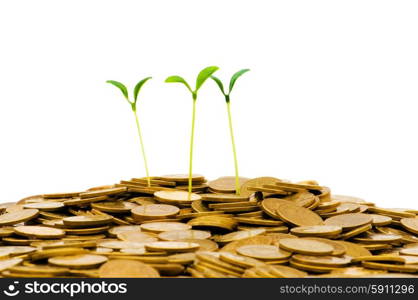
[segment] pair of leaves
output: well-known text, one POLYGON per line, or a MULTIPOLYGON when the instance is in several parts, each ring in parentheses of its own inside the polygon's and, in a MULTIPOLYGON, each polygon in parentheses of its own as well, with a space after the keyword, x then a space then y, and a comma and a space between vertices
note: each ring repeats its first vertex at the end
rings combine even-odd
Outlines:
POLYGON ((134 92, 133 93, 134 97, 134 101, 132 103, 129 99, 128 91, 125 85, 120 82, 112 80, 105 81, 108 83, 113 85, 118 88, 122 93, 126 100, 131 104, 136 104, 138 97, 139 92, 144 84, 150 79, 153 77, 146 77, 138 82, 134 88, 134 92))
POLYGON ((225 92, 224 87, 222 81, 218 78, 212 75, 211 77, 217 84, 223 94, 229 98, 229 96, 238 78, 248 71, 251 71, 248 69, 243 69, 233 74, 230 80, 228 93, 225 92))
POLYGON ((184 79, 180 76, 174 75, 176 76, 169 76, 165 81, 165 82, 172 83, 180 83, 184 84, 187 88, 193 95, 195 98, 196 96, 198 91, 206 80, 215 72, 219 69, 217 66, 209 66, 200 71, 197 77, 196 82, 195 90, 192 90, 192 89, 185 79, 184 79))

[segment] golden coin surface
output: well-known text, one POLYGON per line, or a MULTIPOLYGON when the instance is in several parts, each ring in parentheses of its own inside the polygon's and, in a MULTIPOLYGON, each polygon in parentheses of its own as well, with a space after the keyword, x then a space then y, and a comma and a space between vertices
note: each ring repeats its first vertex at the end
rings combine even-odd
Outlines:
POLYGON ((276 246, 270 245, 246 245, 238 248, 237 249, 237 253, 241 255, 257 259, 266 260, 277 260, 286 259, 290 257, 291 253, 280 249, 276 246))
POLYGON ((328 255, 333 253, 334 249, 331 245, 324 243, 319 241, 306 239, 290 238, 286 238, 279 241, 279 247, 284 250, 301 254, 314 255, 328 255))
MULTIPOLYGON (((236 180, 235 176, 224 176, 226 177, 221 177, 208 183, 210 189, 217 192, 224 193, 234 193, 236 189, 236 180)), ((243 177, 239 177, 239 186, 241 187, 244 183, 248 181, 250 179, 243 177)))
POLYGON ((314 240, 328 244, 334 248, 334 250, 331 255, 338 256, 340 256, 346 253, 346 247, 338 242, 339 241, 318 237, 303 237, 303 239, 307 239, 314 240))
POLYGON ((150 223, 147 223, 141 224, 141 230, 157 233, 165 232, 166 231, 183 230, 187 230, 192 229, 190 225, 178 222, 154 222, 150 223))
POLYGON ((64 204, 62 202, 48 201, 43 201, 45 202, 41 202, 24 204, 23 207, 27 209, 37 209, 41 211, 52 211, 59 210, 64 207, 64 204))
POLYGON ((345 241, 334 241, 344 246, 346 249, 346 254, 349 256, 353 257, 368 256, 372 255, 370 251, 361 246, 357 244, 345 241))
POLYGON ((211 237, 211 233, 209 231, 197 230, 174 230, 172 231, 165 231, 158 234, 158 238, 161 240, 166 241, 177 241, 187 239, 207 239, 211 237))
POLYGON ((306 255, 296 254, 292 256, 292 259, 298 262, 305 264, 334 267, 341 267, 346 266, 350 264, 352 259, 351 257, 346 255, 340 256, 314 256, 306 255))
POLYGON ((123 241, 134 242, 141 243, 157 241, 158 240, 155 236, 145 232, 133 231, 124 231, 126 232, 121 232, 117 234, 117 238, 123 241))
POLYGON ((392 218, 387 216, 380 215, 374 214, 370 214, 368 215, 372 217, 372 224, 376 226, 383 226, 391 224, 392 220, 392 218))
POLYGON ((325 224, 327 225, 331 225, 340 226, 344 229, 353 229, 353 228, 369 224, 371 224, 373 220, 372 217, 366 214, 360 213, 350 213, 341 215, 331 217, 325 220, 325 224))
POLYGON ((264 266, 265 264, 264 262, 250 257, 240 255, 227 252, 221 252, 220 257, 219 255, 220 260, 222 260, 231 264, 239 266, 245 268, 251 268, 257 266, 264 266))
POLYGON ((97 244, 99 247, 115 249, 122 249, 126 248, 133 249, 137 248, 142 249, 144 248, 145 242, 122 241, 117 240, 111 240, 107 241, 102 241, 97 244))
POLYGON ((297 205, 292 203, 282 203, 277 208, 276 212, 282 220, 293 225, 298 226, 306 226, 323 225, 324 223, 321 217, 317 214, 306 208, 297 205))
POLYGON ((281 219, 277 212, 279 205, 284 204, 293 203, 288 200, 281 199, 277 198, 265 198, 261 203, 260 207, 263 211, 265 213, 271 217, 275 219, 277 219, 281 220, 281 219))
POLYGON ((0 226, 17 224, 23 222, 25 222, 38 216, 40 210, 36 209, 22 209, 14 212, 11 212, 0 215, 0 226))
POLYGON ((128 212, 138 206, 134 203, 128 202, 116 201, 114 202, 102 202, 92 203, 91 206, 92 207, 105 212, 114 213, 121 213, 128 212))
POLYGON ((158 191, 154 193, 154 195, 160 202, 169 203, 174 203, 189 204, 197 200, 201 200, 201 196, 197 194, 193 193, 189 193, 185 191, 158 191))
POLYGON ((180 210, 177 206, 165 204, 152 204, 150 205, 137 206, 131 211, 134 218, 139 220, 144 219, 151 219, 164 218, 171 217, 177 215, 180 211, 180 210))
POLYGON ((93 268, 98 266, 106 262, 108 260, 105 256, 86 254, 81 254, 79 255, 60 256, 49 258, 48 261, 50 264, 58 266, 76 268, 93 268))
POLYGON ((3 271, 21 263, 24 260, 20 258, 10 258, 8 259, 4 259, 0 260, 0 271, 3 271))
POLYGON ((248 201, 248 197, 243 196, 234 194, 200 194, 202 201, 215 202, 225 203, 234 202, 239 202, 248 201))
POLYGON ((86 226, 103 225, 108 224, 112 222, 112 217, 93 215, 89 216, 85 216, 79 215, 81 216, 77 216, 67 217, 62 220, 65 225, 81 227, 86 226))
POLYGON ((237 231, 220 236, 215 237, 215 242, 225 243, 240 240, 256 236, 265 233, 265 229, 253 229, 249 230, 245 230, 237 231))
POLYGON ((313 226, 306 226, 296 227, 291 229, 291 233, 295 235, 302 236, 319 236, 317 237, 323 236, 336 235, 342 232, 342 227, 338 226, 319 225, 315 225, 313 226))
POLYGON ((12 235, 14 232, 14 228, 12 227, 4 227, 0 228, 0 237, 6 237, 12 235))
POLYGON ((418 256, 418 248, 405 248, 407 249, 402 249, 400 250, 400 254, 404 255, 417 256, 418 256))
POLYGON ((142 262, 129 260, 115 259, 116 260, 111 260, 102 265, 99 269, 99 277, 102 278, 156 278, 160 277, 159 272, 154 268, 142 262))
POLYGON ((124 225, 120 226, 117 226, 113 227, 108 230, 109 234, 109 235, 114 237, 117 236, 118 233, 127 232, 137 232, 141 231, 141 229, 140 225, 124 225))
POLYGON ((261 177, 257 178, 251 179, 242 184, 240 190, 240 195, 243 196, 249 197, 250 195, 254 194, 254 191, 252 191, 248 188, 262 186, 266 184, 276 184, 274 183, 282 181, 278 179, 273 177, 261 177))
POLYGON ((418 234, 418 218, 404 218, 400 220, 402 226, 407 230, 415 234, 418 234))
POLYGON ((60 238, 66 235, 64 230, 55 228, 39 226, 18 226, 14 229, 16 234, 27 237, 32 238, 60 238))
POLYGON ((162 241, 158 242, 145 243, 145 248, 150 251, 159 251, 178 252, 183 252, 194 251, 198 249, 199 249, 200 245, 196 243, 185 242, 173 241, 162 241))

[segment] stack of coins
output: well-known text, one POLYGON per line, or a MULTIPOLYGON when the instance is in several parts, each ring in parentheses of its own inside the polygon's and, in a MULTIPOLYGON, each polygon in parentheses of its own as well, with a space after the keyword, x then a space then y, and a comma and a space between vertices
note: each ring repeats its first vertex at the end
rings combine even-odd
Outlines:
POLYGON ((135 178, 112 185, 94 187, 82 192, 59 193, 31 196, 14 203, 0 204, 0 273, 2 277, 185 277, 212 278, 235 277, 413 277, 418 275, 418 210, 380 207, 359 198, 332 194, 330 189, 312 180, 294 183, 272 177, 240 178, 241 188, 238 196, 235 192, 235 177, 222 177, 208 182, 202 175, 192 175, 192 193, 188 193, 188 175, 177 174, 150 178, 150 186, 145 178, 135 178))

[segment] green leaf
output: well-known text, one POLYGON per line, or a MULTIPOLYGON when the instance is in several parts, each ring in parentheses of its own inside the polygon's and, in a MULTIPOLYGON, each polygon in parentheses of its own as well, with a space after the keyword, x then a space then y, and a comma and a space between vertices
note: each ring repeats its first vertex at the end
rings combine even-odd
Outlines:
POLYGON ((143 79, 137 83, 134 89, 134 100, 136 104, 137 100, 138 94, 141 88, 144 84, 147 81, 153 77, 147 77, 143 79))
POLYGON ((112 80, 109 80, 105 82, 111 84, 120 89, 120 90, 126 99, 127 100, 129 101, 128 92, 127 88, 126 87, 126 86, 121 83, 117 81, 112 80))
POLYGON ((178 76, 169 76, 165 81, 165 82, 170 83, 180 83, 184 84, 191 93, 194 93, 189 85, 182 77, 178 76))
POLYGON ((234 74, 233 75, 231 78, 229 86, 229 94, 230 94, 234 86, 236 81, 240 76, 249 71, 251 70, 249 69, 243 69, 239 71, 234 74))
POLYGON ((201 71, 200 72, 196 80, 196 85, 195 92, 197 92, 206 80, 215 72, 219 69, 218 67, 214 66, 209 66, 211 67, 207 67, 201 71))
POLYGON ((212 75, 211 77, 217 84, 221 91, 224 96, 225 94, 223 84, 220 79, 212 75))

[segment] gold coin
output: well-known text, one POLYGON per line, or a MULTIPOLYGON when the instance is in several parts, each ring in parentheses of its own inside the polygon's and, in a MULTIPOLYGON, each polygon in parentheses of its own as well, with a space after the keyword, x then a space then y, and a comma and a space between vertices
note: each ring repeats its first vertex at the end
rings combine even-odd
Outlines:
POLYGON ((135 207, 132 211, 132 215, 135 220, 156 219, 160 218, 160 219, 174 216, 178 214, 180 210, 179 208, 173 205, 161 204, 152 204, 150 205, 146 205, 135 207))
MULTIPOLYGON (((407 230, 415 234, 418 234, 418 218, 404 218, 400 220, 402 226, 407 230)), ((1 219, 1 215, 0 217, 1 219)))
POLYGON ((251 217, 235 217, 234 219, 240 223, 241 224, 247 224, 265 226, 279 226, 284 224, 284 222, 276 220, 266 219, 257 218, 251 217))
POLYGON ((120 194, 124 192, 126 192, 127 188, 125 187, 117 187, 113 188, 101 189, 97 190, 80 193, 79 196, 81 198, 92 198, 102 196, 106 196, 120 194))
POLYGON ((346 240, 353 237, 368 231, 372 229, 372 225, 370 224, 366 224, 368 225, 361 226, 348 231, 340 235, 339 238, 342 240, 346 240))
POLYGON ((103 225, 108 224, 112 222, 112 218, 111 217, 103 216, 99 216, 93 215, 89 216, 85 216, 79 215, 81 216, 73 216, 64 218, 63 221, 64 224, 69 226, 80 227, 88 226, 103 225))
POLYGON ((327 273, 332 271, 335 270, 335 267, 323 266, 314 265, 304 264, 296 261, 292 259, 289 263, 291 264, 289 265, 300 270, 303 270, 308 271, 314 273, 327 273))
POLYGON ((279 241, 279 247, 287 251, 310 255, 328 255, 333 253, 334 249, 331 245, 324 243, 319 241, 306 239, 290 238, 286 238, 279 241))
POLYGON ((414 265, 403 265, 391 264, 375 262, 363 261, 362 264, 363 267, 374 269, 384 270, 396 272, 410 272, 414 273, 418 272, 418 266, 414 265))
POLYGON ((140 225, 126 225, 122 226, 117 226, 113 227, 108 230, 109 235, 113 237, 117 236, 118 233, 127 232, 137 232, 141 231, 140 225))
MULTIPOLYGON (((234 176, 224 176, 226 177, 221 177, 215 180, 209 182, 208 185, 210 189, 218 193, 234 193, 236 190, 236 177, 234 176)), ((241 177, 239 177, 239 183, 240 187, 246 182, 250 179, 242 177, 241 177)))
POLYGON ((202 201, 214 202, 225 203, 230 203, 248 201, 248 197, 234 194, 200 194, 202 201))
POLYGON ((27 237, 32 238, 38 238, 42 239, 47 238, 60 238, 66 235, 64 230, 55 228, 39 226, 17 226, 14 230, 16 234, 27 237))
POLYGON ((332 267, 341 267, 348 266, 351 262, 352 258, 349 256, 345 255, 337 257, 338 256, 316 256, 306 255, 296 254, 292 256, 292 260, 303 264, 319 266, 332 267))
POLYGON ((371 213, 372 212, 379 214, 392 216, 402 218, 414 218, 417 216, 413 213, 411 213, 397 209, 390 209, 375 207, 371 207, 368 209, 371 213))
POLYGON ((133 249, 139 248, 137 249, 143 249, 145 244, 145 242, 141 242, 123 241, 113 240, 109 240, 107 241, 102 241, 97 243, 98 248, 99 247, 115 249, 122 249, 126 248, 133 249))
POLYGON ((219 258, 221 260, 231 264, 236 265, 243 268, 249 268, 257 266, 263 266, 266 264, 265 263, 259 260, 249 257, 235 254, 227 252, 221 252, 219 258))
POLYGON ((118 239, 123 240, 121 241, 134 242, 141 243, 157 241, 158 239, 152 235, 153 234, 143 232, 135 231, 128 231, 124 232, 121 232, 117 234, 118 239))
POLYGON ((296 235, 299 236, 319 236, 317 237, 326 236, 333 236, 338 234, 342 232, 342 228, 339 226, 316 225, 315 225, 313 226, 306 226, 296 227, 291 229, 291 233, 296 235))
POLYGON ((263 211, 265 213, 271 217, 275 219, 277 219, 281 220, 280 216, 277 214, 277 210, 279 206, 279 205, 283 204, 292 203, 288 200, 281 199, 275 198, 265 198, 261 203, 260 207, 263 211))
POLYGON ((181 205, 191 204, 194 201, 199 200, 202 198, 197 194, 193 193, 189 193, 185 191, 158 191, 154 193, 154 197, 159 201, 165 203, 177 203, 181 205))
POLYGON ((0 272, 10 268, 19 264, 24 260, 20 258, 11 258, 9 259, 4 259, 0 260, 0 272))
POLYGON ((193 243, 199 244, 199 251, 216 251, 218 248, 218 244, 215 242, 211 240, 207 239, 189 239, 191 238, 187 239, 178 240, 178 242, 182 242, 193 243))
POLYGON ((39 250, 30 254, 30 259, 33 261, 40 260, 52 257, 59 256, 72 255, 83 254, 89 252, 85 249, 81 248, 77 248, 69 246, 68 247, 62 248, 45 249, 39 250))
POLYGON ((106 262, 107 258, 105 256, 86 254, 80 254, 78 255, 61 256, 53 257, 48 259, 48 263, 58 266, 83 269, 84 268, 94 268, 106 262))
POLYGON ((348 214, 340 215, 332 217, 329 218, 325 220, 325 224, 328 225, 333 225, 340 226, 344 229, 351 229, 369 224, 371 224, 373 220, 372 217, 366 214, 358 213, 350 213, 348 214))
POLYGON ((168 256, 168 263, 174 263, 178 264, 187 265, 191 264, 195 261, 196 257, 196 255, 197 254, 188 252, 190 253, 185 252, 187 253, 181 253, 173 254, 168 256))
POLYGON ((336 201, 343 202, 360 203, 365 203, 366 201, 360 198, 356 197, 349 196, 343 195, 332 195, 332 199, 336 201))
MULTIPOLYGON (((189 175, 187 174, 169 174, 171 175, 167 175, 161 176, 159 178, 160 180, 169 181, 173 181, 177 183, 184 184, 188 183, 189 179, 189 175)), ((192 183, 199 183, 205 181, 205 180, 204 176, 197 174, 192 174, 192 183)))
POLYGON ((405 263, 405 259, 400 256, 379 255, 378 255, 374 255, 370 256, 361 256, 353 258, 352 257, 352 262, 355 263, 355 262, 372 261, 382 261, 400 263, 405 263))
POLYGON ((158 251, 177 252, 186 252, 198 250, 200 246, 196 243, 172 241, 159 241, 161 242, 156 242, 146 243, 144 248, 150 251, 158 251))
POLYGON ((92 234, 101 233, 107 231, 109 228, 109 226, 103 226, 101 227, 83 228, 78 228, 64 229, 65 233, 68 234, 84 235, 88 235, 92 234))
POLYGON ((40 202, 24 204, 23 207, 27 209, 37 209, 41 211, 52 211, 59 210, 64 207, 64 204, 62 202, 48 201, 43 201, 45 202, 40 202))
POLYGON ((349 256, 356 258, 356 257, 365 256, 370 256, 372 255, 370 251, 369 251, 363 247, 357 244, 345 241, 335 241, 335 242, 343 245, 346 249, 346 254, 349 256))
POLYGON ((249 188, 254 187, 260 187, 266 184, 276 184, 274 183, 282 181, 278 179, 273 177, 261 177, 257 178, 251 179, 242 184, 240 190, 240 195, 243 196, 248 197, 254 193, 254 192, 249 189, 249 188))
POLYGON ((130 212, 132 208, 133 209, 137 207, 138 206, 134 203, 128 202, 117 201, 113 202, 104 202, 92 203, 91 206, 92 207, 105 212, 114 213, 121 213, 130 212))
POLYGON ((182 230, 187 230, 192 229, 190 225, 178 222, 154 222, 150 223, 145 223, 140 226, 142 230, 151 232, 160 233, 165 231, 182 230))
MULTIPOLYGON (((322 225, 324 224, 322 218, 314 212, 306 208, 297 205, 292 203, 281 203, 276 210, 276 212, 282 220, 293 225, 298 226, 307 226, 322 225)), ((326 224, 329 225, 331 224, 326 224)))
POLYGON ((392 218, 391 217, 374 214, 370 214, 368 215, 372 217, 372 224, 375 226, 385 226, 391 224, 392 220, 392 218))
POLYGON ((0 251, 5 251, 13 255, 22 255, 30 253, 36 251, 36 249, 35 247, 25 246, 0 246, 0 251))
POLYGON ((404 255, 417 256, 418 256, 418 248, 405 248, 407 249, 402 249, 400 250, 400 254, 404 255))
POLYGON ((63 202, 64 205, 67 206, 78 206, 87 205, 92 203, 101 201, 109 199, 108 198, 108 196, 104 195, 102 196, 87 198, 82 198, 78 197, 72 198, 63 202))
POLYGON ((14 228, 12 227, 4 227, 0 228, 0 237, 7 237, 13 234, 14 232, 14 228))
POLYGON ((43 274, 56 276, 60 275, 64 275, 69 273, 69 269, 67 268, 57 267, 46 265, 41 265, 25 266, 19 265, 21 266, 15 266, 8 269, 10 271, 16 273, 33 274, 37 275, 41 275, 43 274))
POLYGON ((228 217, 213 215, 215 216, 204 216, 195 218, 189 221, 187 224, 192 226, 195 227, 212 227, 224 229, 232 231, 235 227, 236 227, 237 223, 234 219, 228 217))
POLYGON ((161 232, 158 236, 158 238, 164 241, 175 241, 187 239, 207 239, 211 237, 211 233, 209 231, 195 230, 175 230, 173 231, 169 231, 161 232))
POLYGON ((346 247, 338 242, 339 241, 318 237, 304 237, 301 239, 306 239, 315 240, 323 243, 328 244, 334 248, 334 250, 331 255, 338 256, 340 256, 346 253, 346 247))
POLYGON ((360 237, 357 237, 352 240, 363 243, 378 243, 380 242, 391 243, 400 241, 402 237, 400 235, 390 234, 389 234, 369 233, 364 236, 360 237))
POLYGON ((236 249, 237 253, 241 255, 257 259, 266 260, 275 260, 286 259, 290 257, 291 253, 288 252, 280 249, 276 246, 270 245, 246 245, 240 247, 236 249))
POLYGON ((42 198, 47 199, 51 199, 68 198, 75 197, 79 195, 79 192, 70 192, 68 193, 56 193, 44 194, 43 193, 42 198))
POLYGON ((35 209, 23 209, 13 212, 11 212, 0 215, 0 226, 8 225, 12 225, 28 221, 38 216, 39 212, 39 210, 35 209))
POLYGON ((214 240, 219 243, 226 243, 230 242, 244 239, 256 236, 265 233, 265 229, 253 229, 251 230, 247 230, 237 231, 220 236, 215 237, 214 240))

